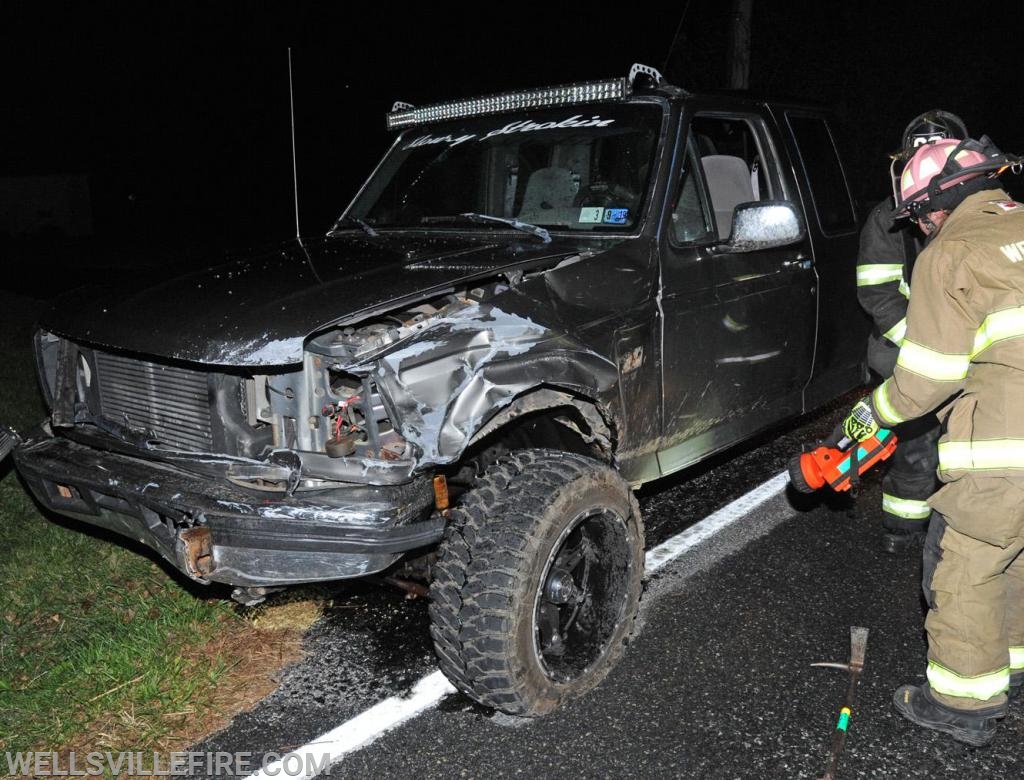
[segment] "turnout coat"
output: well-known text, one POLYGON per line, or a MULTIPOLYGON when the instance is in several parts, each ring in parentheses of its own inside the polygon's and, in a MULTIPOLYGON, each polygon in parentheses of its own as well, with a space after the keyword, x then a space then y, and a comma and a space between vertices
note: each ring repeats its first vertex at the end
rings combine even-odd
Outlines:
POLYGON ((872 405, 879 423, 891 426, 920 416, 937 407, 945 429, 939 445, 939 476, 946 483, 967 474, 997 477, 1024 477, 1024 415, 1020 412, 1024 394, 1024 206, 1012 200, 1002 189, 992 189, 971 194, 951 213, 935 237, 916 260, 905 334, 893 374, 872 393, 872 405))

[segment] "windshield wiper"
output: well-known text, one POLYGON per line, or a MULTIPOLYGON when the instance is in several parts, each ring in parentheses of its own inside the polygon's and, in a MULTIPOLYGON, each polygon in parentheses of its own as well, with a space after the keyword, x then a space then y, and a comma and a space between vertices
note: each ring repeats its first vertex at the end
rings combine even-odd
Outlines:
POLYGON ((509 226, 516 230, 532 234, 542 239, 543 243, 550 243, 551 239, 549 231, 541 227, 513 218, 507 218, 471 212, 460 213, 460 216, 472 222, 494 222, 504 224, 509 226))
POLYGON ((344 223, 351 223, 358 227, 371 238, 376 238, 381 234, 366 222, 363 219, 349 215, 341 215, 326 236, 331 237, 339 231, 339 227, 344 223))
POLYGON ((460 219, 475 223, 499 223, 520 231, 529 233, 538 237, 545 243, 550 243, 551 238, 548 230, 514 218, 507 218, 471 212, 465 212, 457 215, 437 216, 425 216, 421 218, 421 222, 426 224, 433 223, 454 222, 460 219))

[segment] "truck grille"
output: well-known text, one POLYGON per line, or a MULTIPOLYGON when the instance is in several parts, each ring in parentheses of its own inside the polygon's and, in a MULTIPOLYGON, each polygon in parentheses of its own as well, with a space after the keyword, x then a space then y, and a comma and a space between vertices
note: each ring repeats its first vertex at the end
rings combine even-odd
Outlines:
POLYGON ((131 428, 144 429, 164 445, 192 451, 209 452, 213 450, 209 373, 149 362, 96 351, 95 360, 102 417, 119 424, 128 423, 131 428))

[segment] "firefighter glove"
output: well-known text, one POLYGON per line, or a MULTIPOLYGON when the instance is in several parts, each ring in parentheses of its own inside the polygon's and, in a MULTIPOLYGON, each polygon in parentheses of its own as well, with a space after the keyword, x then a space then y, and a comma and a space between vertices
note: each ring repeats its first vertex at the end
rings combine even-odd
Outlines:
POLYGON ((842 429, 845 436, 855 441, 862 442, 877 434, 880 428, 874 417, 869 398, 864 398, 857 403, 842 423, 842 429))

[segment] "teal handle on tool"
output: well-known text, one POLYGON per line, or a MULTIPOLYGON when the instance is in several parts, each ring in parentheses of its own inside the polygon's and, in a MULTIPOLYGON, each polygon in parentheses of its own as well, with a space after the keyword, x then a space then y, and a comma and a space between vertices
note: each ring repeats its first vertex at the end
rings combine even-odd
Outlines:
POLYGON ((849 722, 853 712, 847 707, 843 707, 840 711, 836 729, 845 732, 847 731, 849 722))

